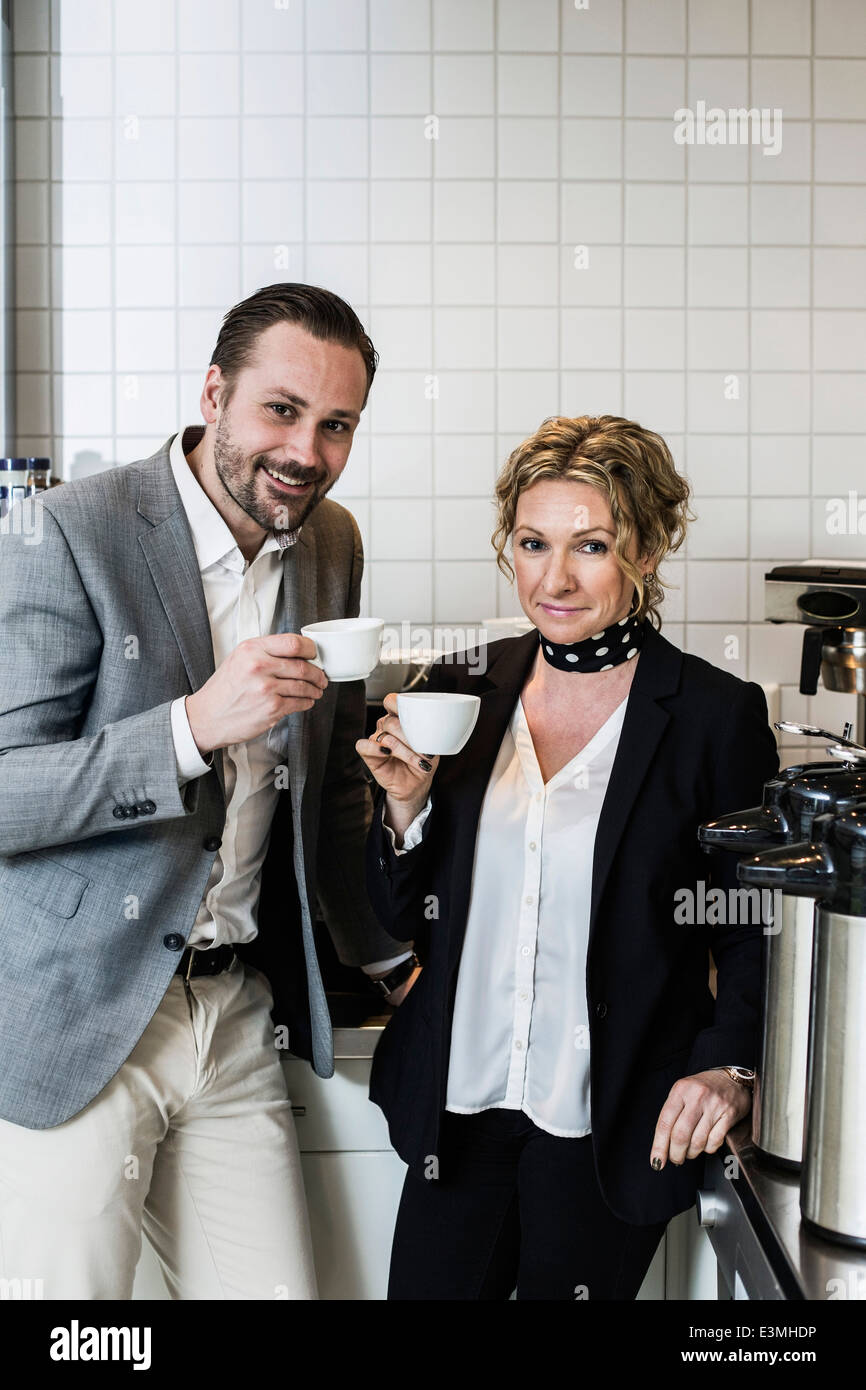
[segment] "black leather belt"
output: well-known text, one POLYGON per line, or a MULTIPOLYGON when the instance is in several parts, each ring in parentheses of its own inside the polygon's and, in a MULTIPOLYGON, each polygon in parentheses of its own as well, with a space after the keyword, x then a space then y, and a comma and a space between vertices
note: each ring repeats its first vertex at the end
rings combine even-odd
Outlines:
POLYGON ((234 948, 230 945, 224 945, 217 947, 203 950, 187 947, 183 953, 175 973, 183 976, 187 979, 199 976, 212 976, 223 972, 231 966, 235 958, 234 948))

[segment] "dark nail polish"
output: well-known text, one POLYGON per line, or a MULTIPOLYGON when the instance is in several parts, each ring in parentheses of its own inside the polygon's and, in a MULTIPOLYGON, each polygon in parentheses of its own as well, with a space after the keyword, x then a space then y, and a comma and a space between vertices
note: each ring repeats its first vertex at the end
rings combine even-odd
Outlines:
POLYGON ((651 1161, 651 1165, 654 1171, 660 1171, 662 1167, 661 1159, 657 1157, 653 1157, 651 1161))
POLYGON ((380 749, 380 753, 384 756, 389 756, 392 754, 392 750, 388 747, 382 746, 380 749))
POLYGON ((425 759, 420 757, 419 762, 420 767, 426 772, 432 771, 432 764, 425 759))

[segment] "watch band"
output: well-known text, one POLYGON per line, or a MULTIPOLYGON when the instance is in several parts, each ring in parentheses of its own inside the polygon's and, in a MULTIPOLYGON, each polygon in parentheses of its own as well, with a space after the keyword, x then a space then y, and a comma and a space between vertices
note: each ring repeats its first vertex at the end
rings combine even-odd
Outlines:
POLYGON ((419 964, 417 956, 413 953, 410 957, 403 961, 385 976, 371 980, 372 984, 387 998, 390 994, 408 979, 419 964))

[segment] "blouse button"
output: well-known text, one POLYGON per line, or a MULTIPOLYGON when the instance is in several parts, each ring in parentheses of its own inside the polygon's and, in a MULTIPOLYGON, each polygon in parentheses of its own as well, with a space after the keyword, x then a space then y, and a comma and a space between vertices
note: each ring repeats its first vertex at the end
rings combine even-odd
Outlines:
POLYGON ((533 841, 529 843, 529 848, 531 851, 535 851, 537 846, 536 847, 536 842, 533 841))
POLYGON ((530 954, 530 948, 527 946, 523 946, 521 949, 521 955, 525 957, 530 954))
POLYGON ((534 901, 533 896, 529 895, 530 896, 527 896, 525 900, 527 905, 532 905, 533 901, 534 901))
POLYGON ((519 1039, 515 1041, 515 1048, 518 1050, 522 1050, 523 1046, 523 1042, 519 1039))

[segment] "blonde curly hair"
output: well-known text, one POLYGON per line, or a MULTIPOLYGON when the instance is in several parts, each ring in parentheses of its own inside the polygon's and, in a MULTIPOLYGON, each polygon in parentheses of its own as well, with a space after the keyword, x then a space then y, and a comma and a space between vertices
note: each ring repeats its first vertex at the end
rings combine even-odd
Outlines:
POLYGON ((513 450, 497 478, 495 491, 498 519, 492 538, 499 569, 512 581, 515 573, 504 549, 514 530, 518 498, 524 490, 545 479, 586 482, 607 496, 616 532, 613 552, 622 570, 635 584, 638 598, 637 617, 648 617, 655 627, 661 629, 659 609, 666 588, 656 571, 665 556, 676 551, 684 541, 687 523, 697 518, 687 509, 691 490, 688 481, 677 472, 670 450, 662 437, 623 417, 607 415, 596 417, 548 417, 536 431, 513 450), (626 554, 636 537, 639 553, 653 558, 653 573, 646 579, 626 554))

